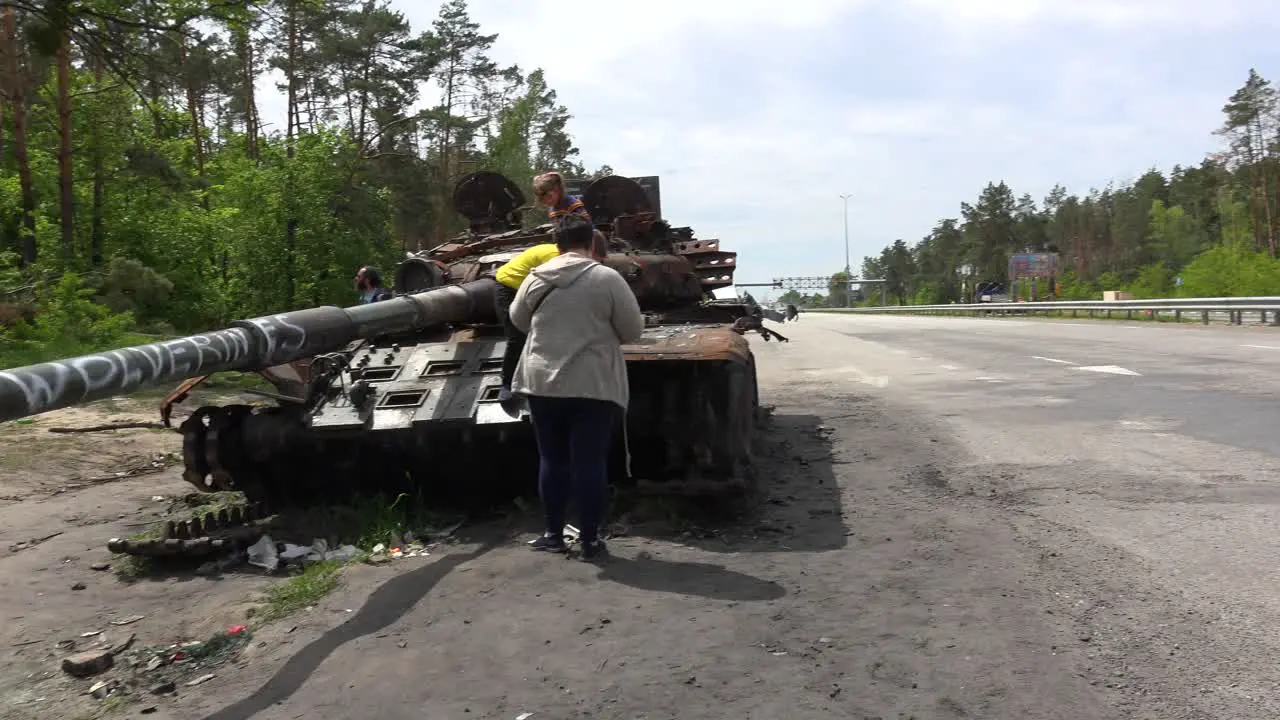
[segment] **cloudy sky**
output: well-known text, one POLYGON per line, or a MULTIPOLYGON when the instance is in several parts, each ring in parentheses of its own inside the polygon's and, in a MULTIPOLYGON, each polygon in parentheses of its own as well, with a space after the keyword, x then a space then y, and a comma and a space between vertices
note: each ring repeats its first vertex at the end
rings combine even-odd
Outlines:
MULTIPOLYGON (((853 194, 848 206, 852 265, 899 237, 914 243, 942 217, 955 216, 992 179, 1041 199, 1056 181, 1075 191, 1133 178, 1147 168, 1195 163, 1219 145, 1211 133, 1221 122, 1221 106, 1253 67, 1280 82, 1279 16, 1270 0, 659 0, 583 3, 540 0, 471 0, 470 11, 483 30, 500 34, 491 55, 501 63, 541 68, 574 117, 570 127, 589 169, 606 163, 624 175, 661 175, 664 215, 739 252, 739 282, 765 281, 778 276, 830 274, 844 265, 842 194, 853 194)), ((439 4, 420 0, 391 0, 416 29, 429 29, 439 4)))

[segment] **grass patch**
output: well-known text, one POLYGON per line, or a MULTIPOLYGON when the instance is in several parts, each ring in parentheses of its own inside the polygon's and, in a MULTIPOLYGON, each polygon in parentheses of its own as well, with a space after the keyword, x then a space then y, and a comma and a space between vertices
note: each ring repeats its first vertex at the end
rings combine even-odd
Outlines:
MULTIPOLYGON (((362 561, 376 545, 404 546, 411 540, 416 543, 437 542, 446 539, 463 517, 457 514, 445 513, 428 506, 428 498, 422 493, 401 493, 395 496, 352 497, 347 503, 304 509, 292 508, 273 517, 264 529, 274 542, 284 541, 306 545, 323 538, 332 550, 351 544, 364 552, 351 560, 326 560, 307 564, 290 577, 281 578, 267 589, 262 609, 255 615, 259 621, 269 622, 316 603, 336 587, 341 568, 348 564, 362 561)), ((162 537, 166 521, 178 521, 246 503, 244 495, 234 492, 202 493, 194 492, 177 499, 174 504, 181 509, 164 521, 153 524, 128 538, 140 540, 162 537)), ((174 566, 168 559, 139 556, 121 556, 113 562, 116 573, 125 581, 161 574, 174 566)))
POLYGON ((181 501, 186 504, 189 509, 189 514, 184 519, 211 512, 216 512, 225 508, 242 507, 247 506, 247 501, 241 492, 228 491, 209 492, 192 492, 182 496, 181 501))
POLYGON ((348 543, 368 552, 379 543, 388 546, 399 545, 409 537, 424 539, 434 537, 464 518, 457 515, 442 512, 429 506, 427 498, 422 494, 401 493, 393 497, 380 494, 369 497, 354 496, 345 504, 322 507, 294 513, 277 519, 279 530, 283 535, 297 538, 306 542, 316 538, 325 538, 332 549, 348 543))
POLYGON ((364 500, 357 501, 350 506, 346 526, 340 534, 340 539, 366 550, 380 543, 389 544, 398 537, 402 538, 406 531, 411 531, 425 523, 431 513, 421 497, 412 497, 406 493, 400 493, 393 500, 381 495, 364 500))
POLYGON ((156 560, 148 556, 124 555, 111 564, 119 579, 128 582, 157 573, 158 569, 156 560))
POLYGON ((284 582, 274 585, 267 590, 266 606, 259 617, 266 622, 284 617, 300 609, 313 605, 333 590, 338 585, 338 574, 345 563, 338 561, 320 561, 305 567, 300 574, 284 582))
POLYGON ((131 697, 119 695, 114 695, 103 700, 99 712, 93 716, 99 718, 114 715, 124 711, 134 704, 135 700, 131 697))
POLYGON ((347 504, 314 509, 277 518, 273 536, 293 537, 304 543, 307 538, 326 538, 332 550, 350 543, 364 552, 360 556, 349 560, 324 560, 305 565, 300 572, 287 580, 273 585, 266 591, 265 606, 256 617, 263 622, 277 620, 318 602, 338 586, 340 570, 345 566, 364 560, 373 547, 380 544, 390 547, 404 543, 411 537, 417 542, 443 539, 446 531, 462 519, 429 508, 424 495, 401 493, 393 498, 382 495, 353 499, 347 504))
POLYGON ((200 384, 199 389, 224 390, 236 390, 252 388, 275 389, 261 375, 255 372, 247 372, 232 371, 214 374, 200 384))
POLYGON ((115 694, 103 699, 96 707, 79 714, 75 716, 74 720, 100 720, 104 718, 121 716, 127 710, 134 706, 137 701, 132 695, 115 694))
MULTIPOLYGON (((120 579, 131 580, 152 575, 159 570, 158 559, 150 556, 130 555, 123 555, 111 564, 120 579)), ((125 538, 132 541, 141 541, 159 539, 164 536, 165 522, 157 522, 146 528, 125 538)))

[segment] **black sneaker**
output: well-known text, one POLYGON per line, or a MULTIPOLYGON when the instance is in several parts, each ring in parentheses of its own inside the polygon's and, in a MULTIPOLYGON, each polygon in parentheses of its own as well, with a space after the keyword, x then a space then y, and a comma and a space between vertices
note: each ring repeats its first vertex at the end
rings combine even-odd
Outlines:
POLYGON ((563 534, 558 535, 552 534, 544 534, 532 543, 531 546, 534 551, 562 553, 566 551, 567 547, 564 541, 563 534))
POLYGON ((607 547, 604 541, 598 539, 583 543, 581 551, 583 561, 591 562, 604 559, 608 557, 607 547))

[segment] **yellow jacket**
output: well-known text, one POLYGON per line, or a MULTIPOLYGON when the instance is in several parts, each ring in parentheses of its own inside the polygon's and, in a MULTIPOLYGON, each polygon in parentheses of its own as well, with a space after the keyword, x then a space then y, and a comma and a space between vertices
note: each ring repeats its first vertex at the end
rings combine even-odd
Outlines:
POLYGON ((525 279, 533 269, 560 255, 559 247, 553 243, 546 243, 537 245, 527 249, 500 267, 496 273, 496 281, 512 289, 518 290, 525 279))

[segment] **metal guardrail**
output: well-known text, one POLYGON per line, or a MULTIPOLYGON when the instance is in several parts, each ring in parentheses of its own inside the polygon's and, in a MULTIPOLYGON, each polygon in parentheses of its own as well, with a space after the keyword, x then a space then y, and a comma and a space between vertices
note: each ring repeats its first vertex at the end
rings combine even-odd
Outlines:
POLYGON ((1134 319, 1135 313, 1165 315, 1172 313, 1176 321, 1181 321, 1183 313, 1199 313, 1204 324, 1208 324, 1211 314, 1227 313, 1232 324, 1242 324, 1244 314, 1256 314, 1262 324, 1280 325, 1280 296, 1257 297, 1189 298, 1100 301, 1054 301, 891 306, 844 308, 816 308, 809 311, 863 314, 880 314, 979 315, 1068 314, 1073 318, 1087 312, 1087 317, 1114 317, 1114 313, 1123 312, 1128 319, 1134 319))

